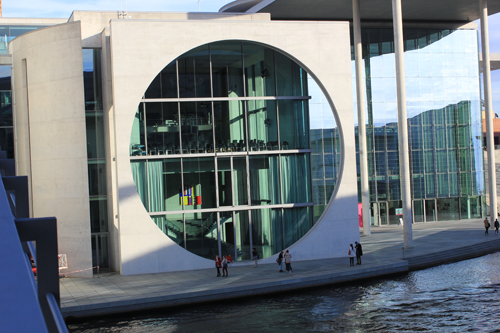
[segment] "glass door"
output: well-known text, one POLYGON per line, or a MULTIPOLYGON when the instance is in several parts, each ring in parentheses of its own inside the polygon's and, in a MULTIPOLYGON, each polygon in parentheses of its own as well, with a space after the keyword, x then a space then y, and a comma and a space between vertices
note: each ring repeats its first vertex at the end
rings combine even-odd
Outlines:
POLYGON ((234 217, 235 239, 236 255, 237 253, 236 261, 251 260, 250 240, 249 217, 249 211, 236 211, 234 217))
POLYGON ((371 225, 376 226, 380 226, 379 210, 378 203, 376 202, 372 202, 371 205, 370 214, 371 212, 371 225))
POLYGON ((91 235, 92 245, 92 265, 95 271, 96 271, 95 267, 99 266, 100 269, 109 267, 108 244, 108 233, 94 233, 91 235))
POLYGON ((425 222, 432 222, 437 220, 436 217, 436 203, 435 199, 428 199, 430 200, 425 200, 425 222))
POLYGON ((388 225, 388 203, 386 202, 379 202, 379 211, 380 221, 380 225, 388 225))
POLYGON ((424 222, 425 220, 425 216, 424 201, 422 200, 415 200, 413 203, 414 222, 424 222))

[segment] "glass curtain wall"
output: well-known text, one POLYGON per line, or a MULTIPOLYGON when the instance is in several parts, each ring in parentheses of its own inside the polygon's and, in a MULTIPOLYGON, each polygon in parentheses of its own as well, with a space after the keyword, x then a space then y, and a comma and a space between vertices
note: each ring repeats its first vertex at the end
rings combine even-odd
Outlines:
MULTIPOLYGON (((98 266, 101 268, 109 267, 108 246, 109 231, 108 226, 107 195, 107 183, 106 166, 104 146, 104 128, 102 96, 101 61, 101 49, 82 49, 83 63, 83 69, 87 146, 88 173, 89 187, 91 227, 92 240, 93 266, 98 266)), ((137 163, 132 167, 140 167, 137 163)))
MULTIPOLYGON (((484 179, 480 95, 480 80, 478 66, 477 30, 404 29, 406 81, 408 120, 408 133, 415 222, 466 219, 482 216, 481 199, 471 206, 470 202, 484 196, 484 179)), ((389 201, 389 207, 398 207, 401 197, 399 171, 399 159, 394 54, 392 29, 372 29, 362 30, 364 77, 366 85, 367 140, 370 199, 374 204, 389 201)), ((389 208, 389 224, 399 223, 395 213, 389 208)), ((353 83, 355 78, 354 63, 354 54, 352 54, 353 83)), ((354 95, 355 110, 357 105, 354 95)), ((372 211, 376 205, 371 204, 372 211)))
MULTIPOLYGON (((309 80, 304 69, 284 55, 265 46, 248 42, 224 41, 201 46, 188 52, 166 66, 151 83, 138 107, 132 128, 130 150, 132 174, 141 200, 157 226, 178 245, 202 257, 213 259, 216 254, 223 255, 230 254, 239 261, 250 259, 251 248, 255 247, 262 258, 266 258, 293 244, 309 231, 327 204, 333 192, 340 161, 339 133, 332 129, 323 130, 323 123, 319 124, 321 148, 311 149, 311 145, 318 145, 311 130, 313 119, 318 113, 323 115, 323 122, 327 125, 336 123, 328 103, 310 109, 309 80), (313 179, 321 169, 321 185, 312 185, 311 163, 319 163, 313 167, 313 179)), ((320 100, 326 102, 323 94, 316 84, 312 83, 320 100)))
MULTIPOLYGON (((13 125, 12 102, 11 77, 11 65, 1 65, 0 68, 0 149, 6 151, 8 159, 14 159, 14 130, 13 125)), ((25 25, 21 26, 9 25, 0 25, 0 54, 8 54, 9 52, 8 45, 10 41, 18 36, 30 31, 36 30, 42 27, 37 25, 25 25)))
POLYGON ((10 25, 0 25, 0 54, 8 54, 9 52, 8 45, 10 41, 19 36, 25 33, 44 27, 39 25, 24 25, 20 26, 10 25))
POLYGON ((0 148, 7 153, 7 158, 12 159, 14 158, 14 145, 13 124, 12 103, 11 80, 11 66, 0 66, 0 148))

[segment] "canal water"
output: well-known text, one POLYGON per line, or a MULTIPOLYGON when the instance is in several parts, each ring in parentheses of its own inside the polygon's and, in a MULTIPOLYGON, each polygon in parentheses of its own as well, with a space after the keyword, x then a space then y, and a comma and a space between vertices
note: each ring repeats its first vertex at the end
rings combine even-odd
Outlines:
POLYGON ((291 291, 271 296, 172 309, 157 310, 153 312, 96 319, 69 325, 71 332, 149 332, 344 332, 500 332, 500 252, 487 256, 413 272, 403 276, 304 291, 291 291))

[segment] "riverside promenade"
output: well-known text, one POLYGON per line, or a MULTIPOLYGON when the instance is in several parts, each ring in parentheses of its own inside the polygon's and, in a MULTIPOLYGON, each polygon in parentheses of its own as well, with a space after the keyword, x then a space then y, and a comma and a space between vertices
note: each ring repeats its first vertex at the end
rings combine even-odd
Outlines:
POLYGON ((102 273, 98 279, 96 274, 93 279, 73 278, 64 278, 60 280, 61 299, 61 310, 64 317, 83 317, 192 304, 234 298, 274 293, 289 290, 378 278, 394 274, 405 274, 409 271, 479 256, 500 251, 500 236, 490 229, 489 235, 485 235, 482 220, 465 220, 445 222, 419 223, 413 225, 414 249, 403 250, 403 226, 392 226, 372 228, 372 236, 360 236, 363 249, 362 265, 350 266, 346 247, 346 257, 324 260, 292 262, 293 270, 291 274, 278 272, 278 264, 260 264, 257 269, 252 266, 235 264, 229 267, 229 277, 216 277, 216 268, 208 269, 168 273, 122 276, 117 273, 102 273))

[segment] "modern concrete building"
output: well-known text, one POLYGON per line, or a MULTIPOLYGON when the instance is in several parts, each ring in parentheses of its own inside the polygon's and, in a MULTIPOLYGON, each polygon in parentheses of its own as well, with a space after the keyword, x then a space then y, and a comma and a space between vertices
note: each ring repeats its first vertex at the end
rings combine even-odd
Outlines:
MULTIPOLYGON (((403 29, 406 71, 407 118, 401 116, 399 59, 391 22, 383 6, 375 12, 372 5, 391 1, 372 0, 361 4, 361 47, 363 59, 356 58, 352 26, 353 8, 349 2, 301 2, 285 5, 280 1, 235 1, 215 13, 159 13, 73 12, 71 18, 21 35, 9 43, 12 73, 7 66, 5 77, 12 77, 13 118, 9 124, 18 175, 29 175, 32 216, 58 216, 59 250, 68 256, 69 272, 99 265, 127 275, 214 267, 213 256, 230 254, 238 264, 249 264, 253 247, 264 262, 273 262, 275 253, 290 248, 296 260, 343 257, 349 244, 359 239, 358 203, 365 202, 365 227, 397 223, 402 213, 407 221, 423 222, 485 217, 484 174, 477 26, 468 22, 477 19, 480 11, 460 2, 461 13, 403 11, 403 18, 411 20, 403 29), (359 104, 367 121, 352 121, 359 104), (355 64, 361 65, 363 77, 356 75, 355 64), (358 95, 355 83, 367 85, 358 95)), ((489 3, 494 12, 500 11, 500 0, 489 3)), ((411 240, 411 224, 406 223, 405 236, 411 240)), ((76 274, 90 277, 91 269, 76 274)))

